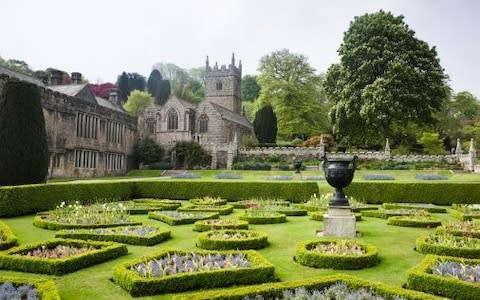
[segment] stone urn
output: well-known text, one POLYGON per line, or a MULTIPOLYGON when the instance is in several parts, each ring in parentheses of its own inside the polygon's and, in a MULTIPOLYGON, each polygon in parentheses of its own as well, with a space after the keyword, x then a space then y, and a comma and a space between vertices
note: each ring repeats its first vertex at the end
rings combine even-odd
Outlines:
POLYGON ((300 171, 302 167, 302 160, 298 159, 295 159, 294 162, 295 173, 300 174, 300 171))
POLYGON ((329 159, 325 156, 323 156, 323 168, 326 180, 331 186, 335 188, 333 195, 329 203, 329 207, 348 207, 349 205, 348 201, 342 189, 346 187, 352 182, 354 174, 356 168, 356 164, 357 156, 355 156, 351 159, 347 158, 339 158, 329 159))

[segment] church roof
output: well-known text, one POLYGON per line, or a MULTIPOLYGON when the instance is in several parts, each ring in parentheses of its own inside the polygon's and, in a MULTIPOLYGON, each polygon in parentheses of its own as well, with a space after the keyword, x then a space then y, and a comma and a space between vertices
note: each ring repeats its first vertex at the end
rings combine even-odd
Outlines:
POLYGON ((54 91, 70 96, 74 97, 78 95, 85 87, 88 84, 70 84, 66 85, 59 85, 49 86, 48 88, 54 91))
POLYGON ((243 116, 239 114, 235 113, 230 110, 219 105, 211 102, 212 107, 220 114, 222 118, 226 120, 243 126, 252 130, 253 130, 253 127, 251 123, 243 116))
POLYGON ((123 108, 118 105, 116 105, 109 101, 99 97, 95 97, 96 100, 99 106, 106 107, 106 108, 114 110, 120 112, 125 112, 123 109, 123 108))
POLYGON ((34 77, 18 72, 11 70, 7 68, 3 67, 0 66, 0 74, 4 74, 11 78, 15 78, 21 81, 27 82, 43 87, 45 86, 43 82, 41 80, 37 79, 34 77))
POLYGON ((171 97, 173 100, 173 98, 179 101, 185 108, 196 109, 196 105, 195 104, 188 101, 180 98, 172 94, 171 94, 169 98, 170 101, 171 97))

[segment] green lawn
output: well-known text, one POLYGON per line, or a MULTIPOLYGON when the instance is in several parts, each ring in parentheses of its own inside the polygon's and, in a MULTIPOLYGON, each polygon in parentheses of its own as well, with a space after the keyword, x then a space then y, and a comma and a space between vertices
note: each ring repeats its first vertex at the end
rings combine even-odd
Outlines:
MULTIPOLYGON (((250 225, 250 229, 266 231, 271 245, 258 251, 275 265, 276 273, 281 280, 298 279, 342 272, 372 280, 400 286, 406 281, 406 271, 421 261, 424 256, 414 251, 415 239, 434 230, 432 229, 407 228, 386 225, 386 219, 364 218, 357 226, 362 235, 361 239, 378 247, 381 263, 375 267, 356 271, 341 271, 311 268, 302 266, 293 261, 296 243, 304 240, 313 238, 315 231, 322 228, 322 222, 312 221, 305 217, 288 217, 288 223, 265 225, 250 225)), ((195 244, 198 233, 192 231, 193 225, 169 226, 157 221, 150 220, 145 216, 133 216, 148 224, 157 224, 172 231, 172 239, 168 241, 152 247, 134 246, 128 246, 129 254, 123 257, 59 277, 6 271, 0 271, 0 275, 16 275, 49 277, 54 279, 60 291, 62 299, 132 299, 127 292, 117 286, 110 281, 115 266, 121 262, 144 255, 164 247, 171 247, 192 250, 196 249, 195 244)), ((20 244, 54 238, 54 231, 37 228, 32 225, 33 216, 23 216, 14 218, 5 218, 1 220, 8 224, 18 237, 20 244)), ((162 295, 154 297, 145 297, 139 299, 170 299, 171 295, 162 295)), ((222 218, 236 218, 242 211, 236 209, 234 213, 222 218)), ((447 214, 436 214, 444 220, 451 219, 447 214)))

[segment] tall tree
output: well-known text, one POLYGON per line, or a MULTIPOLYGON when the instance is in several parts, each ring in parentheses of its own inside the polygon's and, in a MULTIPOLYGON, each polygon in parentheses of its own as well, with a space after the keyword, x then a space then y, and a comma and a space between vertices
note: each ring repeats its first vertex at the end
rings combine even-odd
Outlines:
POLYGON ((125 102, 127 99, 131 91, 129 89, 129 81, 128 76, 126 72, 122 72, 122 74, 118 76, 117 82, 118 92, 119 90, 118 96, 121 101, 121 102, 125 102))
POLYGON ((257 81, 256 76, 246 75, 242 77, 241 92, 242 101, 253 101, 259 97, 261 88, 257 81))
POLYGON ((118 76, 117 84, 119 91, 119 96, 122 102, 125 102, 128 97, 133 90, 145 91, 146 87, 146 81, 145 77, 135 72, 131 73, 122 72, 122 74, 118 76))
POLYGON ((157 69, 153 69, 148 79, 147 84, 147 88, 148 92, 154 96, 155 102, 159 105, 163 105, 169 97, 171 90, 169 81, 162 79, 161 73, 157 69))
POLYGON ((255 115, 255 119, 253 123, 255 135, 260 143, 276 143, 277 129, 277 119, 275 114, 271 105, 266 105, 257 111, 255 115))
POLYGON ((326 120, 322 120, 322 116, 318 112, 323 109, 319 96, 320 91, 319 87, 321 80, 320 76, 316 75, 314 70, 303 55, 291 53, 286 49, 281 49, 263 57, 260 62, 258 81, 261 87, 260 97, 257 99, 260 107, 268 103, 271 104, 276 114, 278 122, 278 135, 282 138, 290 138, 298 136, 304 137, 326 131, 326 120))
POLYGON ((340 63, 332 65, 327 72, 324 87, 329 98, 333 103, 330 115, 337 138, 348 144, 361 144, 376 143, 393 134, 392 129, 397 128, 401 130, 409 121, 420 125, 435 123, 433 114, 440 110, 448 95, 447 78, 440 64, 435 47, 431 47, 425 42, 415 37, 415 32, 408 27, 401 16, 395 16, 389 12, 380 11, 376 13, 355 17, 344 37, 343 42, 338 51, 341 58, 340 63))
POLYGON ((135 90, 130 93, 130 95, 127 100, 123 106, 125 110, 129 113, 134 116, 138 116, 142 113, 144 112, 148 105, 150 105, 153 101, 153 97, 147 92, 136 90, 135 90))
POLYGON ((7 81, 0 96, 0 140, 3 144, 0 148, 0 185, 14 185, 45 182, 48 172, 49 156, 44 118, 43 114, 39 89, 35 85, 23 82, 15 81, 7 81))
MULTIPOLYGON (((163 88, 164 90, 171 89, 171 93, 180 98, 189 101, 197 103, 203 100, 205 95, 205 68, 198 68, 184 69, 172 63, 158 63, 154 64, 153 68, 159 70, 163 78, 168 80, 168 86, 163 88)), ((167 86, 167 83, 163 84, 167 86)))

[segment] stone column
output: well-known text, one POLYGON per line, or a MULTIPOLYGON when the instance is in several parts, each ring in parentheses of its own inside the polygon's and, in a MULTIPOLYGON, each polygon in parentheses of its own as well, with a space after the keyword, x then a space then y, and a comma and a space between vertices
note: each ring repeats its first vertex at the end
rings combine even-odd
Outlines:
POLYGON ((211 169, 217 169, 217 153, 216 146, 214 143, 212 150, 212 156, 211 165, 211 169))
POLYGON ((391 157, 391 152, 389 144, 389 140, 390 139, 386 138, 386 142, 384 152, 384 156, 385 160, 389 160, 391 157))
POLYGON ((457 142, 455 150, 455 154, 458 161, 460 161, 460 158, 462 154, 462 148, 460 138, 457 138, 457 142))
POLYGON ((474 171, 474 169, 476 162, 476 151, 474 143, 474 139, 472 137, 470 141, 469 156, 469 171, 474 171))
POLYGON ((234 155, 232 142, 230 142, 228 146, 227 155, 227 169, 230 170, 231 170, 233 165, 233 161, 234 155))

